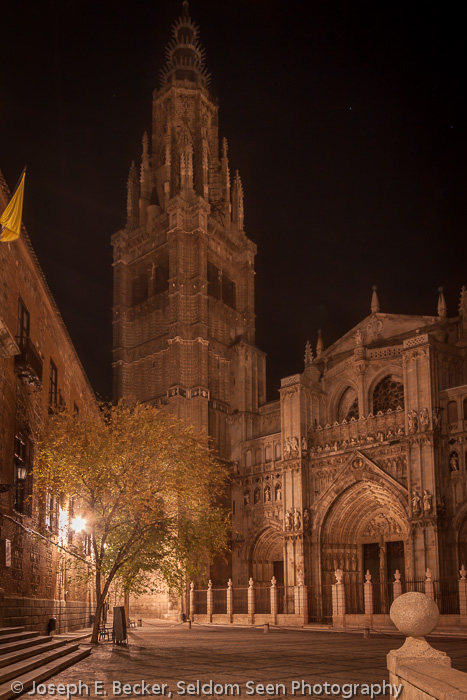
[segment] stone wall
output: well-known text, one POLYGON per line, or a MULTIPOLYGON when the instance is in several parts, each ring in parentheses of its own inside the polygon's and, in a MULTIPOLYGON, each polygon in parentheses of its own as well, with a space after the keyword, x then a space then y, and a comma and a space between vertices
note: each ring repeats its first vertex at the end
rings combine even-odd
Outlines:
POLYGON ((24 626, 26 630, 35 630, 43 634, 47 633, 47 626, 50 618, 57 618, 56 633, 77 630, 90 626, 90 616, 94 612, 91 604, 83 601, 64 601, 21 597, 5 596, 3 610, 3 626, 8 627, 24 626))

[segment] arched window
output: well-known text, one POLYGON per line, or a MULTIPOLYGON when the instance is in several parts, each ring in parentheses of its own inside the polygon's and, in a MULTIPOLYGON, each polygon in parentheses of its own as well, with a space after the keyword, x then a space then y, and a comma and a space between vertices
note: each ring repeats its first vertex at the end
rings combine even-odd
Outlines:
POLYGON ((275 446, 275 458, 276 460, 280 460, 281 458, 281 447, 280 443, 276 443, 275 446))
POLYGON ((385 412, 390 409, 394 411, 399 408, 404 408, 404 389, 403 384, 395 379, 392 375, 388 375, 381 380, 376 386, 373 393, 373 414, 376 414, 380 411, 385 412))
POLYGON ((246 452, 245 459, 245 465, 246 467, 250 467, 252 464, 252 455, 251 450, 249 450, 246 452))
POLYGON ((339 402, 338 413, 338 421, 342 422, 345 418, 348 422, 352 417, 358 419, 359 415, 358 404, 358 398, 356 392, 352 387, 348 387, 343 393, 339 402))
POLYGON ((456 423, 458 420, 458 411, 457 402, 455 401, 450 401, 448 404, 447 410, 448 418, 448 423, 456 423))
POLYGON ((266 446, 265 451, 265 461, 268 462, 272 461, 272 444, 271 446, 270 444, 266 446))

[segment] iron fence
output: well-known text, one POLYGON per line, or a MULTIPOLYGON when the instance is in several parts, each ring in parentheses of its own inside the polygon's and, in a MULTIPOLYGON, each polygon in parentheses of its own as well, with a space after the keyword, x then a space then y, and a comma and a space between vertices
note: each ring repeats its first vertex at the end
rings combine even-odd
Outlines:
POLYGON ((193 599, 194 605, 194 614, 207 614, 207 590, 195 590, 193 599))
POLYGON ((278 614, 295 614, 295 603, 294 586, 285 586, 283 587, 277 587, 278 614))
POLYGON ((248 588, 233 588, 233 614, 248 614, 248 588))
POLYGON ((223 589, 212 589, 212 608, 213 614, 227 614, 227 591, 224 587, 223 589))
POLYGON ((255 587, 254 591, 255 613, 262 614, 270 614, 271 610, 271 586, 266 587, 262 586, 260 587, 255 587))

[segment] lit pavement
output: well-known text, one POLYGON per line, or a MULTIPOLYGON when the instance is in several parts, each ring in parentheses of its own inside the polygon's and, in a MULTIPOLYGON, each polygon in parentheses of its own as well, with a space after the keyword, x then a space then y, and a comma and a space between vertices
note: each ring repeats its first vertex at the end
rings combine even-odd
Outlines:
MULTIPOLYGON (((303 697, 301 681, 310 684, 310 690, 305 687, 305 697, 339 698, 371 697, 370 690, 364 686, 351 694, 347 684, 382 684, 389 681, 385 656, 390 650, 401 646, 404 638, 394 636, 363 638, 361 633, 339 633, 273 628, 265 635, 262 627, 246 628, 193 625, 190 631, 186 624, 155 622, 129 631, 129 647, 104 642, 94 649, 91 656, 45 682, 49 689, 40 687, 35 698, 66 697, 66 689, 56 692, 49 684, 69 686, 69 694, 81 697, 134 698, 143 694, 139 685, 143 680, 150 686, 146 696, 154 696, 157 692, 153 685, 167 684, 164 694, 167 698, 200 697, 206 700, 220 697, 271 698, 284 697, 282 687, 259 688, 255 684, 283 684, 288 697, 303 697), (226 690, 194 687, 192 693, 187 692, 189 683, 195 683, 199 679, 202 685, 211 682, 223 687, 227 684, 238 684, 238 689, 226 690), (75 690, 72 685, 81 682, 81 689, 75 690), (345 685, 347 689, 339 689, 333 684, 345 685), (130 684, 125 690, 122 684, 130 684)), ((434 640, 432 645, 451 655, 453 667, 467 672, 466 641, 460 639, 434 640)), ((375 687, 374 698, 379 690, 375 687)))

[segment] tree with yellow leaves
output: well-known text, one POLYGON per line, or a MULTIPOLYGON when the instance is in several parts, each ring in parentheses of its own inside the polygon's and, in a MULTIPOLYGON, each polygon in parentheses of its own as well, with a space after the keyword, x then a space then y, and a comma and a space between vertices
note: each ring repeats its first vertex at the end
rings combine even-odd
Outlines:
POLYGON ((115 406, 104 405, 100 414, 75 415, 65 410, 51 417, 39 445, 39 458, 35 473, 35 483, 42 491, 60 498, 68 497, 78 502, 90 543, 90 561, 95 579, 96 605, 92 642, 98 643, 100 614, 111 584, 115 580, 128 593, 141 593, 149 590, 155 574, 171 589, 180 589, 187 579, 205 573, 207 563, 215 556, 225 551, 228 537, 228 519, 225 511, 219 504, 225 491, 227 472, 209 449, 206 437, 198 433, 193 427, 150 405, 122 402, 115 406))

